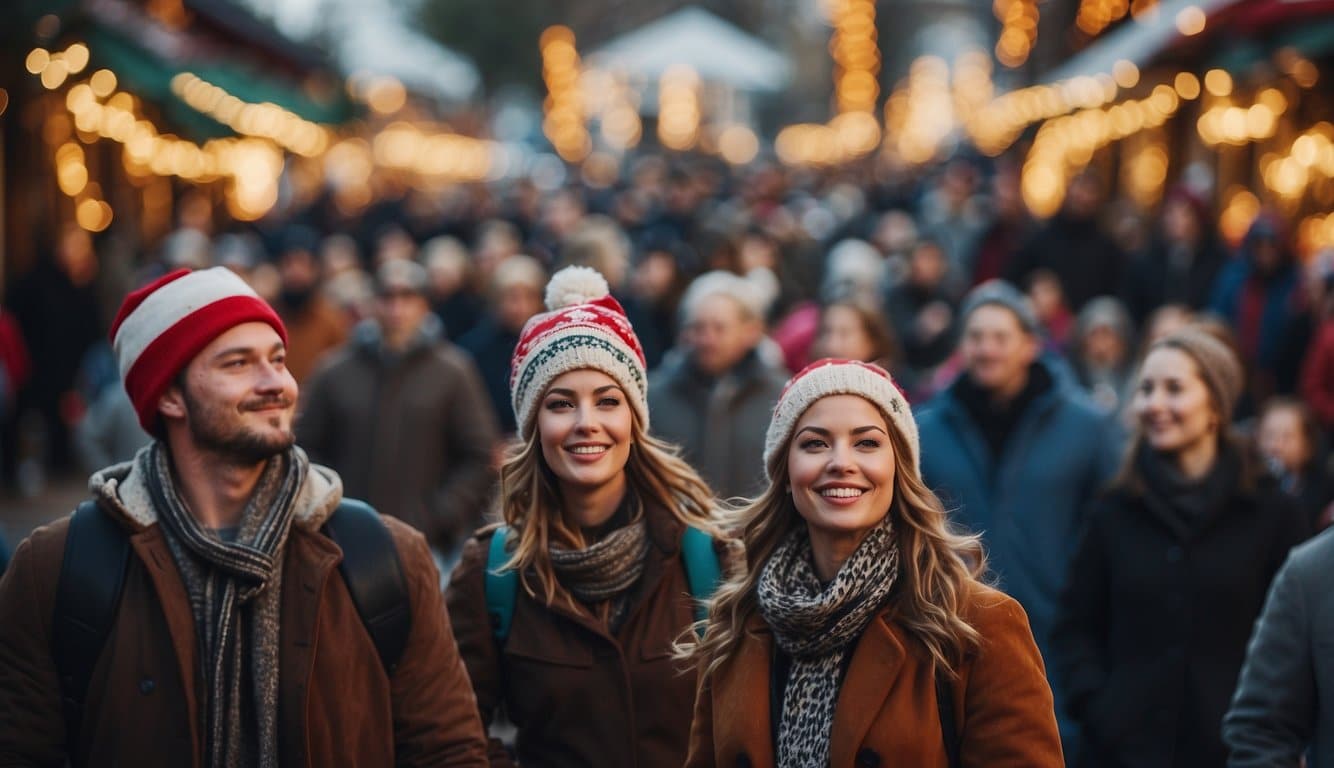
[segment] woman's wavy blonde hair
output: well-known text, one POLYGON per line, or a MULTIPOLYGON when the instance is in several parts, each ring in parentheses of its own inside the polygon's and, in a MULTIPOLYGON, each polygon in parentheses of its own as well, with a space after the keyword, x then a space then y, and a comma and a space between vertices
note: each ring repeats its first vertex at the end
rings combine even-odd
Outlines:
MULTIPOLYGON (((569 524, 562 513, 560 496, 555 476, 543 457, 539 431, 535 425, 527 439, 518 439, 512 444, 500 470, 499 516, 511 530, 515 541, 505 568, 518 570, 526 592, 552 605, 560 592, 549 554, 549 547, 553 542, 565 547, 581 548, 587 545, 580 526, 569 524), (536 584, 529 584, 528 574, 535 576, 536 584)), ((691 465, 681 458, 676 447, 647 433, 634 411, 629 453, 624 470, 627 474, 627 492, 635 494, 644 506, 656 506, 666 510, 682 524, 698 528, 719 539, 723 534, 715 519, 715 508, 712 491, 691 465)))
MULTIPOLYGON (((912 462, 898 461, 894 478, 894 497, 890 509, 899 551, 900 572, 888 606, 895 621, 927 649, 937 664, 955 678, 964 658, 979 645, 980 634, 963 616, 971 582, 980 580, 985 572, 985 557, 979 537, 952 532, 942 503, 924 483, 912 462)), ((714 594, 702 640, 680 646, 679 652, 712 673, 735 653, 742 642, 746 624, 757 611, 756 585, 763 566, 791 530, 805 524, 787 491, 789 442, 776 453, 768 469, 771 482, 763 494, 746 505, 725 510, 724 527, 740 538, 745 550, 744 560, 714 594)), ((886 416, 894 457, 911 456, 907 440, 886 416)))

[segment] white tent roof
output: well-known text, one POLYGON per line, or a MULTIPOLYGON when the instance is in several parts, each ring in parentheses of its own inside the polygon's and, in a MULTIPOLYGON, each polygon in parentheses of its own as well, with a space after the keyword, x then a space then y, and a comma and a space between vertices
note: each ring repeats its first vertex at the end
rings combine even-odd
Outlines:
POLYGON ((410 25, 387 2, 343 2, 337 12, 338 35, 334 44, 338 59, 346 71, 359 75, 378 75, 391 76, 403 83, 410 91, 431 95, 446 101, 465 101, 473 95, 480 83, 480 76, 474 64, 467 58, 443 46, 410 25))
POLYGON ((673 66, 686 66, 694 70, 703 81, 727 84, 744 91, 772 91, 782 89, 790 79, 791 65, 787 57, 767 44, 703 9, 690 6, 648 24, 611 41, 588 55, 590 63, 600 68, 656 79, 673 66))

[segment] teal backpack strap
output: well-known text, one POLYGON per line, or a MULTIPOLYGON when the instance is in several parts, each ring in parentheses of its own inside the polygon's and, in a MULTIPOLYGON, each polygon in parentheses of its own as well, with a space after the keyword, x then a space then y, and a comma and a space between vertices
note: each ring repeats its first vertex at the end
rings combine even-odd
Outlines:
POLYGON ((711 598, 722 581, 722 571, 712 537, 707 533, 695 527, 687 526, 681 541, 682 555, 691 594, 696 602, 696 619, 703 622, 707 617, 707 608, 703 601, 711 598))
POLYGON ((494 636, 498 644, 503 645, 508 636, 517 599, 519 580, 517 571, 503 567, 509 558, 508 546, 511 532, 507 525, 496 528, 490 543, 484 580, 484 588, 488 613, 490 617, 494 636))

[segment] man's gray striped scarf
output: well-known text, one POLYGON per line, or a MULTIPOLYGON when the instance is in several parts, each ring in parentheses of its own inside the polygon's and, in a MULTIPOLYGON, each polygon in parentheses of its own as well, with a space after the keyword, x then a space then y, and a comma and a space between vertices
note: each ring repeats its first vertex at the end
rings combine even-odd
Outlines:
POLYGON ((294 515, 294 501, 310 467, 304 452, 295 447, 269 460, 243 513, 235 541, 222 541, 216 533, 203 528, 182 502, 177 490, 167 449, 161 442, 141 454, 139 470, 143 472, 169 547, 190 598, 207 692, 203 707, 206 764, 213 767, 243 765, 271 768, 278 765, 277 707, 279 672, 279 620, 283 553, 294 515))

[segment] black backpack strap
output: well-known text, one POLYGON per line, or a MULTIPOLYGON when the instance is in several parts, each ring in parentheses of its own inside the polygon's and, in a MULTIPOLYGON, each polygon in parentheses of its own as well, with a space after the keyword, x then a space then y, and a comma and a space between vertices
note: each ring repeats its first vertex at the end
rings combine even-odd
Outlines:
POLYGON ((52 635, 52 656, 59 675, 63 710, 66 726, 66 745, 76 744, 90 679, 116 615, 127 568, 130 546, 128 533, 92 501, 84 501, 74 512, 70 521, 57 590, 52 635))
POLYGON ((953 688, 945 672, 937 665, 935 676, 935 683, 938 712, 949 768, 957 768, 961 767, 959 737, 953 692, 953 688))
POLYGON ((378 513, 365 502, 344 498, 324 526, 327 535, 342 549, 343 557, 339 569, 355 606, 375 646, 386 673, 393 675, 404 651, 411 628, 411 610, 407 586, 399 556, 390 532, 378 513))

